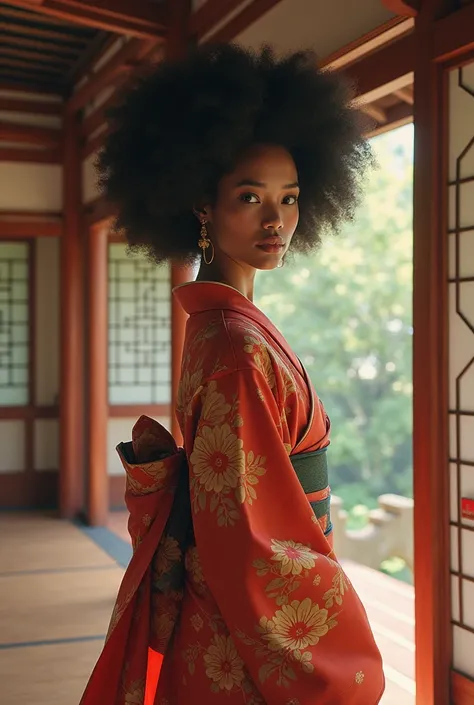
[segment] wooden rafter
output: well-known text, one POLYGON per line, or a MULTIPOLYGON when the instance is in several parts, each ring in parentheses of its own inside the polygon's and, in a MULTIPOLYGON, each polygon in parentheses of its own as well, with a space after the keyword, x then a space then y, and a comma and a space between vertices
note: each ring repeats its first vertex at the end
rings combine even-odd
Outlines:
POLYGON ((0 22, 0 28, 2 31, 2 40, 4 32, 6 36, 13 35, 22 38, 24 35, 36 38, 34 39, 56 40, 64 42, 64 46, 74 46, 82 48, 88 39, 79 35, 76 36, 47 27, 37 26, 30 26, 22 24, 6 23, 0 22))
POLYGON ((378 123, 379 125, 386 124, 388 120, 386 110, 376 105, 372 104, 367 104, 362 106, 362 111, 378 123))
POLYGON ((54 52, 55 55, 62 56, 71 60, 75 60, 82 52, 82 47, 77 45, 75 46, 62 45, 58 43, 51 42, 39 36, 32 39, 22 36, 20 37, 13 34, 8 34, 4 32, 2 36, 2 41, 5 47, 11 46, 18 47, 20 41, 23 48, 30 48, 35 51, 42 52, 54 52))
POLYGON ((50 149, 41 149, 5 147, 0 147, 0 161, 13 162, 43 163, 56 164, 62 163, 62 157, 60 148, 50 149))
POLYGON ((282 0, 253 0, 252 4, 247 5, 225 25, 215 33, 210 36, 205 43, 231 42, 241 33, 258 20, 282 0))
POLYGON ((115 102, 116 98, 115 91, 111 96, 92 113, 83 120, 81 127, 81 132, 83 137, 87 137, 95 133, 106 121, 106 113, 109 107, 115 102))
POLYGON ((188 30, 190 35, 200 38, 207 34, 242 4, 242 0, 207 0, 199 9, 192 13, 190 17, 188 30))
POLYGON ((64 74, 64 67, 59 66, 42 61, 36 61, 32 63, 30 59, 18 56, 14 57, 9 56, 0 48, 0 64, 3 68, 8 67, 31 70, 40 75, 45 74, 61 76, 64 74))
POLYGON ((62 112, 62 104, 59 102, 43 102, 23 99, 9 98, 0 96, 0 110, 5 111, 20 112, 47 115, 60 116, 62 112))
POLYGON ((413 121, 413 111, 412 107, 406 103, 400 103, 385 110, 386 123, 380 124, 366 135, 369 138, 396 129, 413 121))
POLYGON ((90 77, 87 83, 80 88, 73 94, 68 103, 67 107, 69 111, 76 111, 85 106, 89 101, 103 89, 113 84, 117 77, 126 75, 134 67, 148 56, 157 48, 157 44, 156 40, 143 40, 133 39, 127 43, 111 58, 109 62, 90 77))
POLYGON ((47 128, 25 125, 20 125, 4 122, 0 122, 0 140, 6 142, 16 142, 35 145, 39 147, 52 148, 59 146, 60 136, 60 131, 51 128, 47 128))
POLYGON ((407 87, 408 88, 403 88, 395 91, 394 94, 401 100, 405 103, 409 105, 414 105, 414 97, 413 92, 411 88, 407 87))
POLYGON ((356 87, 359 101, 363 103, 370 103, 383 96, 406 87, 413 83, 413 73, 415 62, 415 43, 413 34, 409 34, 368 55, 346 68, 344 72, 347 77, 352 80, 356 87))
POLYGON ((40 64, 48 64, 69 66, 71 61, 62 55, 48 54, 44 52, 32 50, 28 48, 18 48, 18 43, 16 46, 12 45, 3 45, 0 49, 1 55, 5 57, 16 58, 30 62, 39 62, 40 64))
POLYGON ((167 11, 166 6, 146 0, 103 0, 99 3, 94 0, 9 0, 10 4, 80 25, 112 32, 140 37, 151 37, 162 36, 167 26, 167 11))
POLYGON ((22 85, 21 80, 13 80, 9 77, 0 78, 0 91, 7 91, 14 94, 17 93, 32 93, 42 95, 54 96, 63 99, 63 96, 56 86, 49 85, 45 82, 32 89, 30 85, 22 85))

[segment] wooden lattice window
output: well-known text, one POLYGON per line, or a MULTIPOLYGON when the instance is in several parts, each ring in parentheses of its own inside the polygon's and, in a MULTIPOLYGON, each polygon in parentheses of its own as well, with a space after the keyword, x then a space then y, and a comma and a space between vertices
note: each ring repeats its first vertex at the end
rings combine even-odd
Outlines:
POLYGON ((0 406, 23 406, 29 404, 29 274, 30 244, 25 242, 0 242, 0 406))
POLYGON ((113 405, 140 404, 166 404, 170 402, 171 324, 170 275, 168 268, 156 266, 142 257, 127 255, 125 245, 113 242, 109 247, 109 296, 108 300, 109 322, 109 403, 113 405))

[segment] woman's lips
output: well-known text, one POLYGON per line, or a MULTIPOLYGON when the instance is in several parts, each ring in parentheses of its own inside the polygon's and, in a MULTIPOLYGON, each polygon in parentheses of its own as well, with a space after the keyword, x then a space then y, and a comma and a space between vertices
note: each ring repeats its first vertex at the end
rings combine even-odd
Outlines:
POLYGON ((284 244, 279 243, 275 244, 269 243, 264 243, 256 245, 258 248, 269 254, 278 254, 282 252, 284 248, 284 244))

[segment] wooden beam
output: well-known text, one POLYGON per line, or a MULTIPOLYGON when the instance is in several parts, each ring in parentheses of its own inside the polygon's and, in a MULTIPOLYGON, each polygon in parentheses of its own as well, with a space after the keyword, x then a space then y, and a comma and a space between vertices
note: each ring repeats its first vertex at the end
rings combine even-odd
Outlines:
POLYGON ((414 105, 414 98, 413 91, 409 88, 403 88, 398 90, 394 91, 395 96, 404 102, 409 105, 414 105))
POLYGON ((282 0, 254 0, 219 30, 206 39, 205 43, 220 43, 231 42, 240 34, 278 4, 282 0))
POLYGON ((188 30, 189 35, 201 38, 208 33, 228 16, 232 12, 238 8, 242 4, 242 0, 208 0, 190 15, 188 30))
POLYGON ((0 213, 0 237, 12 239, 18 238, 47 237, 61 237, 63 227, 61 222, 53 222, 29 220, 17 221, 2 220, 0 213))
POLYGON ((68 111, 73 112, 82 108, 96 95, 103 89, 110 85, 117 77, 125 75, 139 62, 144 59, 147 55, 156 48, 157 44, 156 40, 143 40, 133 39, 128 42, 100 69, 91 75, 88 81, 72 95, 67 104, 68 111))
POLYGON ((101 0, 100 5, 94 0, 9 0, 10 4, 28 9, 72 23, 119 34, 145 38, 161 36, 166 32, 167 24, 167 9, 166 5, 145 0, 101 0))
POLYGON ((433 705, 445 705, 450 702, 450 668, 452 661, 452 638, 450 584, 450 521, 448 460, 449 456, 448 391, 448 283, 447 202, 448 108, 447 75, 435 64, 433 55, 435 20, 444 0, 424 0, 415 25, 414 39, 416 43, 414 94, 414 245, 413 260, 414 280, 413 303, 413 418, 415 597, 416 678, 417 702, 433 705))
POLYGON ((25 149, 9 147, 0 147, 0 161, 15 162, 40 163, 57 164, 62 163, 62 155, 60 149, 25 149))
POLYGON ((474 49, 474 4, 471 3, 443 18, 436 21, 434 27, 434 53, 436 61, 447 61, 474 49))
POLYGON ((106 122, 106 112, 114 103, 118 99, 115 92, 92 113, 85 118, 84 119, 81 128, 83 137, 87 137, 95 132, 102 125, 106 122))
POLYGON ((387 123, 387 114, 385 110, 376 105, 372 104, 364 104, 361 108, 363 112, 369 116, 381 125, 387 123))
POLYGON ((87 352, 88 369, 87 422, 87 520, 91 526, 103 526, 107 524, 108 508, 107 433, 108 411, 108 254, 108 233, 107 228, 92 226, 88 234, 88 329, 87 352))
POLYGON ((61 349, 60 396, 60 429, 59 498, 60 516, 71 519, 77 515, 83 504, 83 461, 85 449, 83 411, 84 407, 83 344, 84 339, 83 312, 84 291, 83 286, 83 273, 84 252, 81 228, 81 164, 79 146, 79 117, 75 114, 64 113, 64 158, 63 179, 64 233, 61 239, 61 258, 60 262, 61 286, 60 341, 61 349))
POLYGON ((413 107, 405 103, 401 103, 386 110, 386 120, 385 124, 380 125, 375 128, 365 135, 368 139, 393 130, 413 122, 413 107))
POLYGON ((63 107, 61 102, 45 102, 23 99, 9 98, 0 96, 0 111, 19 112, 46 115, 61 116, 63 107))
POLYGON ((60 138, 60 131, 56 129, 24 125, 20 125, 4 122, 0 122, 0 141, 9 142, 18 142, 26 144, 31 144, 46 148, 51 147, 55 148, 59 146, 60 138))
POLYGON ((414 24, 414 19, 410 18, 394 17, 386 22, 327 56, 319 62, 319 67, 324 68, 339 69, 352 64, 369 54, 387 45, 393 41, 398 41, 401 36, 409 33, 413 30, 414 24))
POLYGON ((410 33, 401 37, 395 41, 371 53, 349 66, 344 68, 344 73, 355 85, 360 103, 369 103, 413 83, 413 74, 415 63, 415 43, 414 34, 410 33))

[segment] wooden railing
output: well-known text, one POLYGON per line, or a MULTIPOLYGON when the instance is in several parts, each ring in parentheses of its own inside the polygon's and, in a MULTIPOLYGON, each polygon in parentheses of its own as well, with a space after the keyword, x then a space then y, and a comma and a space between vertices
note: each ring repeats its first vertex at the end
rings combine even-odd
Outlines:
POLYGON ((389 558, 398 557, 404 560, 409 568, 413 571, 413 500, 402 496, 391 494, 385 494, 378 498, 379 507, 368 512, 368 523, 363 529, 351 530, 347 528, 348 515, 343 506, 343 501, 337 496, 333 495, 331 502, 331 519, 334 526, 334 546, 336 554, 339 559, 348 559, 375 569, 379 569, 383 561, 389 558))

